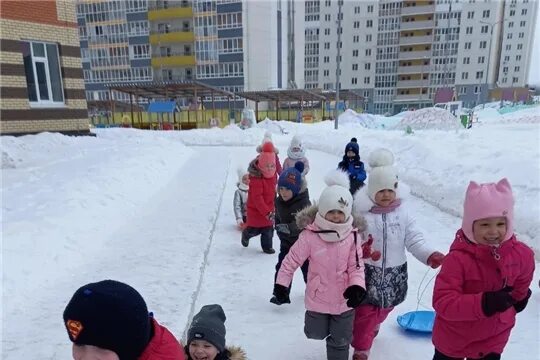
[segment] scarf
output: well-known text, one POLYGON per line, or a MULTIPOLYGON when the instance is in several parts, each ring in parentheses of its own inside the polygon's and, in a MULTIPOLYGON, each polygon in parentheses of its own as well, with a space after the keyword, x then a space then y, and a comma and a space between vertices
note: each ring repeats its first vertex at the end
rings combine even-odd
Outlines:
POLYGON ((376 214, 386 214, 391 212, 398 208, 401 204, 401 199, 395 199, 392 203, 387 206, 380 206, 375 204, 369 211, 370 212, 376 214))
POLYGON ((244 191, 248 191, 249 187, 249 186, 240 181, 237 185, 238 189, 244 191))
POLYGON ((344 223, 337 223, 331 222, 327 220, 318 212, 317 212, 314 223, 320 230, 312 231, 319 235, 321 239, 327 242, 338 242, 344 240, 351 232, 353 228, 353 217, 349 215, 349 219, 344 223))
POLYGON ((305 157, 305 152, 303 148, 295 148, 299 150, 294 151, 293 148, 289 147, 287 153, 289 158, 293 160, 299 160, 305 157))

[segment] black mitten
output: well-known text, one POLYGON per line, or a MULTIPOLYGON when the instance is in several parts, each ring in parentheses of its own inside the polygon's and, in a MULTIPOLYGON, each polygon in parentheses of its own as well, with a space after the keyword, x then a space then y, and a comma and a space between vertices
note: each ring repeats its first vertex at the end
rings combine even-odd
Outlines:
POLYGON ((484 292, 482 298, 482 309, 485 315, 489 317, 499 312, 503 312, 512 306, 515 302, 510 294, 512 287, 508 286, 498 291, 484 292))
POLYGON ((515 303, 513 305, 517 313, 518 313, 524 310, 527 305, 529 299, 532 293, 532 292, 529 288, 526 297, 522 300, 518 301, 515 303))
POLYGON ((291 302, 289 296, 289 289, 286 287, 279 284, 275 284, 273 293, 276 301, 272 301, 273 299, 270 301, 276 305, 280 305, 285 303, 289 303, 291 302))
POLYGON ((352 285, 347 288, 343 294, 344 298, 348 299, 347 300, 347 306, 351 308, 355 308, 359 306, 362 302, 364 299, 366 295, 366 290, 360 286, 358 285, 352 285))

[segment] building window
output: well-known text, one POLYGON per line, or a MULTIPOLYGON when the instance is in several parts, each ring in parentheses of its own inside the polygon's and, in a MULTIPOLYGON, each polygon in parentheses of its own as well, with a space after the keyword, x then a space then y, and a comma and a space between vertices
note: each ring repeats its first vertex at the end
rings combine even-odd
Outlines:
POLYGON ((459 95, 466 95, 467 93, 467 88, 465 87, 460 87, 459 91, 459 95))
POLYGON ((522 50, 523 46, 523 44, 518 44, 517 46, 517 50, 522 50))
POLYGON ((368 5, 367 10, 368 13, 373 13, 374 9, 374 5, 368 5))
POLYGON ((369 34, 367 35, 366 36, 366 42, 371 42, 372 40, 372 36, 373 35, 369 34))
POLYGON ((483 77, 483 71, 477 71, 476 74, 476 79, 482 79, 483 77))
POLYGON ((484 56, 480 56, 479 58, 478 56, 478 64, 483 64, 485 60, 485 57, 484 56))
MULTIPOLYGON (((131 45, 130 48, 130 58, 133 59, 141 59, 150 58, 150 48, 149 44, 144 44, 146 45, 131 45)), ((170 52, 170 48, 166 48, 169 50, 169 53, 165 55, 162 54, 162 56, 171 56, 170 52)))
POLYGON ((475 86, 474 89, 474 93, 477 94, 480 92, 480 86, 475 86))
POLYGON ((490 14, 490 10, 484 10, 483 13, 483 18, 489 18, 490 14))
POLYGON ((518 81, 518 77, 513 77, 513 78, 512 82, 515 83, 519 82, 518 81))
POLYGON ((326 14, 325 17, 325 21, 331 21, 331 15, 330 14, 326 14))
POLYGON ((371 56, 371 49, 366 49, 365 52, 365 56, 371 56))
POLYGON ((487 46, 487 41, 481 41, 480 44, 479 48, 481 49, 485 49, 487 46))
POLYGON ((60 69, 60 64, 57 44, 40 42, 25 42, 22 42, 22 49, 28 94, 28 98, 31 103, 47 105, 60 105, 64 103, 63 87, 60 69))
POLYGON ((364 84, 370 84, 370 77, 364 77, 364 84))
POLYGON ((515 72, 519 72, 520 70, 520 66, 515 66, 514 71, 515 72))
POLYGON ((328 28, 326 29, 325 30, 325 35, 330 35, 330 29, 328 28))
POLYGON ((354 21, 353 26, 353 28, 358 29, 360 26, 360 22, 358 21, 354 21))
POLYGON ((466 50, 470 50, 471 48, 472 43, 470 42, 466 42, 465 44, 465 48, 466 50))
POLYGON ((525 27, 526 25, 526 21, 520 21, 520 27, 525 27))
POLYGON ((521 55, 516 55, 516 61, 520 61, 521 59, 521 55))
POLYGON ((508 33, 507 35, 507 39, 512 39, 512 33, 508 33))
POLYGON ((355 6, 354 11, 355 14, 359 14, 360 12, 360 6, 355 6))
POLYGON ((373 20, 367 20, 366 23, 366 27, 369 28, 373 27, 373 20))
POLYGON ((521 15, 526 15, 527 13, 527 9, 522 9, 522 11, 521 15))
POLYGON ((481 27, 481 33, 488 33, 488 27, 489 26, 485 25, 481 27))
POLYGON ((359 55, 359 50, 353 50, 352 55, 354 57, 358 57, 359 55))
POLYGON ((518 37, 521 39, 524 38, 524 33, 522 32, 520 32, 518 37))
POLYGON ((358 69, 358 64, 352 64, 352 69, 353 71, 357 71, 358 69))
POLYGON ((359 35, 354 35, 353 38, 353 43, 358 43, 359 41, 359 35))
POLYGON ((509 16, 514 16, 515 14, 515 10, 510 10, 509 16))
POLYGON ((351 84, 354 85, 358 84, 356 83, 358 82, 356 77, 353 77, 351 80, 351 84))
POLYGON ((463 72, 462 75, 462 80, 467 80, 468 78, 468 72, 463 72))
POLYGON ((467 18, 469 19, 473 19, 474 17, 474 11, 469 11, 467 14, 467 18))
POLYGON ((324 56, 323 61, 325 63, 329 63, 330 58, 328 57, 330 56, 324 56))
POLYGON ((221 54, 230 53, 241 53, 243 50, 243 39, 241 38, 229 38, 227 39, 220 39, 220 52, 221 54))
POLYGON ((505 47, 505 50, 510 51, 511 49, 511 44, 507 44, 505 47))
POLYGON ((365 63, 365 70, 370 70, 371 68, 371 63, 365 63))
POLYGON ((323 70, 323 75, 325 76, 329 76, 329 70, 323 70))
POLYGON ((470 59, 469 57, 465 57, 464 59, 463 57, 463 64, 470 64, 470 59))
POLYGON ((467 27, 466 30, 466 34, 472 34, 473 32, 473 27, 467 27))
POLYGON ((324 49, 328 50, 329 48, 330 50, 330 43, 329 42, 325 42, 324 45, 324 49))

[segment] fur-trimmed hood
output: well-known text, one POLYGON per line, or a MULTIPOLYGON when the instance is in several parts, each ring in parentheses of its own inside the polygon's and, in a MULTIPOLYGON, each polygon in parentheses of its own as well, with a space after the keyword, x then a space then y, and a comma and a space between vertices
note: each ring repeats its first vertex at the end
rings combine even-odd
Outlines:
POLYGON ((262 173, 258 167, 258 162, 257 158, 253 160, 252 160, 249 165, 248 168, 248 172, 250 176, 262 178, 263 177, 262 173))
MULTIPOLYGON (((356 192, 354 196, 353 203, 353 207, 352 211, 355 216, 362 216, 362 214, 370 211, 372 207, 376 205, 373 200, 369 197, 368 192, 367 185, 356 192)), ((402 203, 407 200, 410 196, 410 189, 407 185, 402 182, 400 182, 398 187, 398 191, 396 195, 396 199, 400 199, 402 203)))
MULTIPOLYGON (((246 360, 248 359, 245 350, 238 346, 227 346, 225 350, 229 350, 230 356, 224 359, 223 358, 218 356, 218 360, 246 360)), ((193 359, 189 356, 189 352, 187 344, 184 349, 185 350, 185 354, 186 360, 191 360, 193 359)))
MULTIPOLYGON (((302 210, 296 214, 296 223, 299 229, 305 229, 306 227, 314 222, 316 215, 318 211, 318 206, 315 202, 313 205, 302 210)), ((354 214, 350 215, 353 216, 353 228, 356 228, 359 232, 363 232, 366 230, 367 226, 366 222, 364 218, 361 214, 354 214)))

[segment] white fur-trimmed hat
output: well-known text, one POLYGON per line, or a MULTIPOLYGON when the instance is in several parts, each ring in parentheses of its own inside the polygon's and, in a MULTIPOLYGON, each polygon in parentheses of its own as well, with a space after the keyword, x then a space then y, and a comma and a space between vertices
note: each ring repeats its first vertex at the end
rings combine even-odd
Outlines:
POLYGON ((318 205, 318 212, 324 217, 329 211, 336 210, 342 211, 345 215, 347 220, 351 215, 353 199, 349 189, 349 178, 346 172, 335 170, 326 175, 325 179, 326 187, 321 194, 318 205))
POLYGON ((393 165, 394 161, 394 154, 388 149, 381 148, 375 150, 370 153, 368 162, 371 168, 368 178, 368 195, 372 201, 375 201, 375 197, 376 193, 382 190, 389 189, 395 191, 397 194, 398 184, 398 176, 397 171, 393 165))

